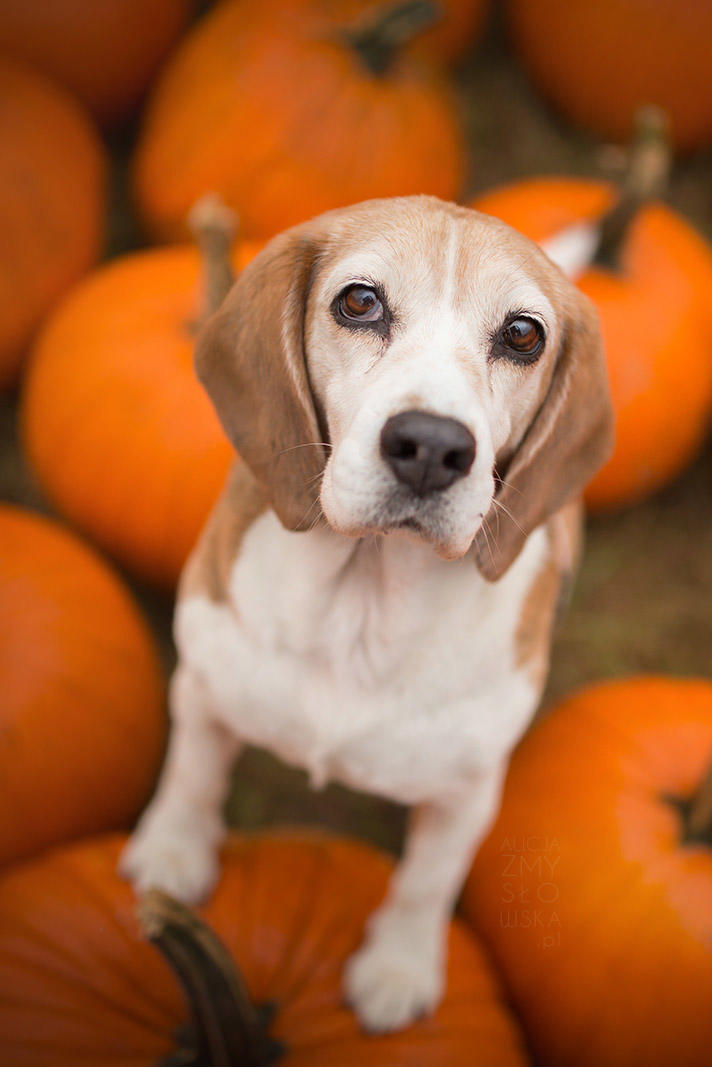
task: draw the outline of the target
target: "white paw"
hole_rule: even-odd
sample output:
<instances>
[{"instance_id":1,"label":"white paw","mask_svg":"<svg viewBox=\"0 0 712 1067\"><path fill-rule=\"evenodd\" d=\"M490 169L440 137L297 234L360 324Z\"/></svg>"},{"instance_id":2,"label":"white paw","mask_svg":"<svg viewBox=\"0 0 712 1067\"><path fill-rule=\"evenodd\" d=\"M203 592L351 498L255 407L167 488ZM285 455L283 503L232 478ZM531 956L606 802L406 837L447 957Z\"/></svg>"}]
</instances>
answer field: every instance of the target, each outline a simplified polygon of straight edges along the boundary
<instances>
[{"instance_id":1,"label":"white paw","mask_svg":"<svg viewBox=\"0 0 712 1067\"><path fill-rule=\"evenodd\" d=\"M118 867L120 875L131 881L136 891L140 893L152 888L160 889L186 904L197 904L207 896L217 881L219 874L218 844L221 834L213 827L200 826L199 821L175 821L168 818L149 818L141 822L121 854Z\"/></svg>"},{"instance_id":2,"label":"white paw","mask_svg":"<svg viewBox=\"0 0 712 1067\"><path fill-rule=\"evenodd\" d=\"M345 993L359 1020L366 1029L373 1032L382 1032L400 1029L434 1008L440 1000L443 982L440 966L431 954L418 952L413 946L375 937L358 950L347 962L344 977Z\"/></svg>"}]
</instances>

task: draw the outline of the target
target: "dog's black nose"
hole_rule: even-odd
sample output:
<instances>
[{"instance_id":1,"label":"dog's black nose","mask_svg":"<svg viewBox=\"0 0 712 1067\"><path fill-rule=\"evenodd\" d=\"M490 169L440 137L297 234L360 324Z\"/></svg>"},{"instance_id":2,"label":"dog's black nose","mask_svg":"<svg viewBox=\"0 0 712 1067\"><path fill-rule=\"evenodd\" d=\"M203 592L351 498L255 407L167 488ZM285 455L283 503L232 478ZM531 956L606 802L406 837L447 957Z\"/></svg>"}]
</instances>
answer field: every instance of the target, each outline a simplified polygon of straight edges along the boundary
<instances>
[{"instance_id":1,"label":"dog's black nose","mask_svg":"<svg viewBox=\"0 0 712 1067\"><path fill-rule=\"evenodd\" d=\"M465 425L455 419L432 415L421 411L409 410L389 418L382 430L380 440L381 454L399 481L421 496L446 488L469 472L475 457L476 446L474 437Z\"/></svg>"}]
</instances>

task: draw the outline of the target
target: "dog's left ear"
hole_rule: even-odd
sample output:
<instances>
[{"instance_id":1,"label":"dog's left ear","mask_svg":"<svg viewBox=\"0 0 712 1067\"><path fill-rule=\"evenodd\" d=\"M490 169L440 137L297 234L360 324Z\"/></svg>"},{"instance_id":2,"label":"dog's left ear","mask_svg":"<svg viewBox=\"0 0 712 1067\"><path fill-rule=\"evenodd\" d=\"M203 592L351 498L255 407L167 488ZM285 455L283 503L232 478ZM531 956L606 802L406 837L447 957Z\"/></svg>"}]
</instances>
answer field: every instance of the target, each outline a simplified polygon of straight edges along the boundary
<instances>
[{"instance_id":1,"label":"dog's left ear","mask_svg":"<svg viewBox=\"0 0 712 1067\"><path fill-rule=\"evenodd\" d=\"M206 389L227 434L239 454L266 489L270 502L285 527L295 530L308 528L313 522L325 457L309 380L304 349L304 319L311 280L320 245L315 229L306 223L275 237L243 271L220 309L207 322L198 339L195 357L196 373Z\"/></svg>"},{"instance_id":2,"label":"dog's left ear","mask_svg":"<svg viewBox=\"0 0 712 1067\"><path fill-rule=\"evenodd\" d=\"M596 310L590 300L571 285L570 308L562 343L544 401L502 476L503 480L495 499L473 544L476 561L483 576L490 581L497 581L517 557L530 533L568 501L581 493L588 482L610 455L613 444L613 418L603 346Z\"/></svg>"}]
</instances>

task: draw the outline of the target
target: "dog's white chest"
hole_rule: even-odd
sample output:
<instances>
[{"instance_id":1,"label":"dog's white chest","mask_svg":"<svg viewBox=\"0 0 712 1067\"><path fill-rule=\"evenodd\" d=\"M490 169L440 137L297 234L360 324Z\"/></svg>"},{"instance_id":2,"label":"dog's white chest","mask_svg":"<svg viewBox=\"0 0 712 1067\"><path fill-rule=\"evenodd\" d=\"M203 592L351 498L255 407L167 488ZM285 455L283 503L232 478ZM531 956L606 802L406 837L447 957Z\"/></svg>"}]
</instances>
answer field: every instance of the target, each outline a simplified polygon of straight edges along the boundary
<instances>
[{"instance_id":1,"label":"dog's white chest","mask_svg":"<svg viewBox=\"0 0 712 1067\"><path fill-rule=\"evenodd\" d=\"M426 547L401 535L357 544L323 529L306 534L286 533L271 512L260 517L247 534L230 578L230 604L216 604L200 596L182 601L176 618L176 637L182 657L204 677L223 720L245 741L269 748L284 759L307 769L315 786L331 778L408 803L464 785L478 769L509 748L531 712L537 696L525 673L514 668L513 639L522 603L542 556L544 532L533 534L519 560L496 587L484 582L469 558L445 563Z\"/></svg>"}]
</instances>

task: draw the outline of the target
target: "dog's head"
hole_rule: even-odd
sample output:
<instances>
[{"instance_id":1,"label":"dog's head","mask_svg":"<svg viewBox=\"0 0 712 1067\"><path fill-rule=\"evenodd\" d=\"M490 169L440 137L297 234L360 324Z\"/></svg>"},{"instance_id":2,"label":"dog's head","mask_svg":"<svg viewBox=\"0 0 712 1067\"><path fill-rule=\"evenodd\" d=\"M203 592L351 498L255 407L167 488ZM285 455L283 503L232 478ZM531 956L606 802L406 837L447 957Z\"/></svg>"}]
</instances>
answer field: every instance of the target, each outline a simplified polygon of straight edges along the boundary
<instances>
[{"instance_id":1,"label":"dog's head","mask_svg":"<svg viewBox=\"0 0 712 1067\"><path fill-rule=\"evenodd\" d=\"M308 529L322 513L333 530L351 536L404 530L427 541L445 558L459 558L473 546L479 568L488 579L497 579L515 559L529 533L582 488L606 458L611 442L611 413L601 340L594 308L531 241L493 218L425 196L368 202L322 216L275 237L244 272L199 339L195 364L230 439L266 489L281 521L290 529Z\"/></svg>"}]
</instances>

